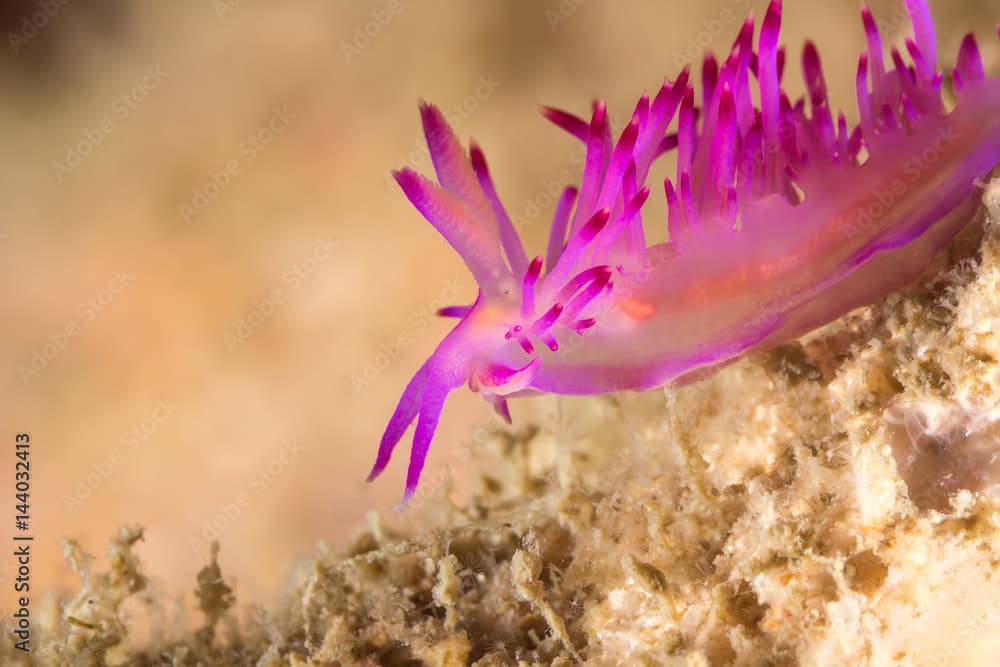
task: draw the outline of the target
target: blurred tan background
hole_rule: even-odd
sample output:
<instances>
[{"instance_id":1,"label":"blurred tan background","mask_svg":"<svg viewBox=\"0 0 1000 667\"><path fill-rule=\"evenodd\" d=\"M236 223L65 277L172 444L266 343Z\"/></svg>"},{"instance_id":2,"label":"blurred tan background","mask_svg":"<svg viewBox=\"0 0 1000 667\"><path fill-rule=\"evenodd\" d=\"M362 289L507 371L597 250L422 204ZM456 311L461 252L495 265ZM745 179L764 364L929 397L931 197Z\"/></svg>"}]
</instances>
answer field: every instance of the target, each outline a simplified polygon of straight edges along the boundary
<instances>
[{"instance_id":1,"label":"blurred tan background","mask_svg":"<svg viewBox=\"0 0 1000 667\"><path fill-rule=\"evenodd\" d=\"M41 1L4 3L0 55L0 202L3 343L0 406L4 427L4 526L12 525L13 433L28 431L33 439L34 592L71 582L58 539L70 535L103 557L107 539L124 521L147 527L141 552L164 592L190 591L212 537L222 542L221 561L242 602L261 600L282 586L290 563L322 541L341 546L374 507L392 524L419 522L420 503L400 516L389 512L402 493L408 441L379 481L365 484L379 436L404 384L451 324L431 317L435 307L471 301L475 289L459 260L389 181L388 170L407 164L431 170L420 134L417 99L436 102L456 123L463 142L472 135L482 144L509 212L526 227L528 247L542 250L554 191L576 178L577 145L535 113L538 102L585 113L595 95L607 97L614 119L626 118L636 98L704 49L726 50L750 7L761 17L765 2L734 0L616 2L583 0L466 3L406 0L261 2L233 0L154 3ZM786 2L783 40L793 54L785 76L799 92L798 54L806 36L820 43L835 100L853 115L853 73L863 40L856 2ZM944 63L951 63L963 32L976 28L995 73L998 63L994 30L1000 11L993 0L934 0ZM462 391L449 401L424 477L439 476L489 411L480 399ZM896 44L907 34L901 0L873 0L872 10ZM14 561L3 547L0 562L4 609L9 609ZM516 402L515 421L545 419L545 403ZM663 225L657 196L646 222ZM451 469L460 487L469 465Z\"/></svg>"}]
</instances>

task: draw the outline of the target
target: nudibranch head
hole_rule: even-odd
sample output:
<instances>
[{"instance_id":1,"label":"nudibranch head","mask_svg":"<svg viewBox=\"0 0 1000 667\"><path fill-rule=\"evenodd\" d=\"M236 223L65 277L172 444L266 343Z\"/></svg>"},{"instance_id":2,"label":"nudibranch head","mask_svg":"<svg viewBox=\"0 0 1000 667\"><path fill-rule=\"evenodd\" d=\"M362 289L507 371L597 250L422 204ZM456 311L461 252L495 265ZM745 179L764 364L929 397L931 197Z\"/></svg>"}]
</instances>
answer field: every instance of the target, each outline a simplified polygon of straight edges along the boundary
<instances>
[{"instance_id":1,"label":"nudibranch head","mask_svg":"<svg viewBox=\"0 0 1000 667\"><path fill-rule=\"evenodd\" d=\"M651 97L641 96L624 130L613 136L603 101L596 103L589 121L546 107L542 114L585 144L586 155L580 187L567 187L557 203L546 253L531 259L499 198L480 148L464 149L438 109L421 103L423 127L438 183L405 168L393 174L406 196L459 254L479 284L475 303L442 309L440 314L460 320L409 382L384 433L369 480L381 473L410 423L417 420L404 499L414 494L447 394L464 384L481 393L508 422L507 396L537 391L579 394L651 387L701 378L754 347L798 336L900 285L967 224L976 201L976 182L1000 162L1000 85L987 78L974 37L965 37L951 78L958 102L950 111L944 101L932 20L925 0L905 0L915 34L886 58L878 27L866 7L861 10L868 48L859 59L856 81L859 124L832 110L817 48L807 42L801 60L807 95L793 103L781 86L786 56L779 44L782 1L772 0L755 43L753 18L745 21L725 61L705 56L699 96L686 69ZM652 163L667 152L676 155L676 177L665 181L669 243L647 246L640 212L651 190L645 184Z\"/></svg>"}]
</instances>

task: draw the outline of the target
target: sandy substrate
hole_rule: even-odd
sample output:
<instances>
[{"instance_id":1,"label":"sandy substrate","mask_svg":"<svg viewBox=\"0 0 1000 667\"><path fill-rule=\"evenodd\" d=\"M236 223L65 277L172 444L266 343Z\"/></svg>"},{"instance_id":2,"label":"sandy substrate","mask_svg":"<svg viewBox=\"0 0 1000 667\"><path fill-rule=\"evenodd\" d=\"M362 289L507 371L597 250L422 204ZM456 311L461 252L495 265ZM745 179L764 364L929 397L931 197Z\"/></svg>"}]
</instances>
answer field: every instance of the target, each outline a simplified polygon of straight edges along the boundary
<instances>
[{"instance_id":1,"label":"sandy substrate","mask_svg":"<svg viewBox=\"0 0 1000 667\"><path fill-rule=\"evenodd\" d=\"M389 0L258 2L242 0L167 2L8 0L0 4L0 195L4 204L0 224L0 407L11 432L31 432L33 440L33 591L71 591L76 582L65 566L59 540L69 535L94 551L123 524L147 526L141 554L157 588L186 591L218 539L225 568L244 602L282 591L290 555L308 552L319 538L341 547L374 508L391 528L412 523L422 512L390 513L402 490L406 460L394 461L375 484L365 484L379 438L404 385L453 324L434 316L436 307L472 302L476 286L458 256L408 202L388 173L404 165L431 172L416 103L421 97L445 109L463 142L474 138L486 153L498 190L532 252L544 252L555 195L580 179L580 145L537 114L538 103L585 113L594 98L605 98L617 131L639 97L706 50L727 51L748 11L761 18L768 0L639 0L624 10L616 0L545 0L517 3L416 2ZM782 35L790 57L786 75L792 96L804 93L798 57L807 38L821 50L833 101L855 123L855 70L865 39L856 2L787 2ZM472 488L474 461L462 444L492 412L481 398L462 390L449 399L424 473L430 481L452 476L460 492ZM932 0L944 68L952 66L964 33L976 30L988 72L1000 72L996 4L982 0ZM901 48L909 31L901 0L869 0L886 40ZM643 215L651 242L665 239L666 205L656 186ZM515 422L549 425L555 407L543 401L512 401ZM15 561L0 552L0 616L13 610ZM654 185L671 172L664 160L650 176ZM0 475L0 493L11 488L13 477Z\"/></svg>"},{"instance_id":2,"label":"sandy substrate","mask_svg":"<svg viewBox=\"0 0 1000 667\"><path fill-rule=\"evenodd\" d=\"M207 560L195 583L202 614L195 633L170 630L170 605L149 591L139 528L123 529L111 544L110 559L91 562L77 542L64 542L65 553L83 583L75 598L49 604L36 627L34 664L370 665L658 664L695 665L991 665L1000 651L1000 511L992 491L1000 480L1000 182L988 192L984 241L972 253L954 247L949 269L920 285L853 313L798 342L741 361L709 380L682 389L588 399L552 399L553 420L511 432L494 429L468 446L497 459L470 499L452 502L447 483L429 485L416 499L424 524L402 534L386 528L376 514L343 552L324 548L302 561L282 598L269 607L251 607L236 597L225 572L225 551ZM17 657L5 634L0 656L6 665ZM155 629L140 640L129 633L146 623Z\"/></svg>"}]
</instances>

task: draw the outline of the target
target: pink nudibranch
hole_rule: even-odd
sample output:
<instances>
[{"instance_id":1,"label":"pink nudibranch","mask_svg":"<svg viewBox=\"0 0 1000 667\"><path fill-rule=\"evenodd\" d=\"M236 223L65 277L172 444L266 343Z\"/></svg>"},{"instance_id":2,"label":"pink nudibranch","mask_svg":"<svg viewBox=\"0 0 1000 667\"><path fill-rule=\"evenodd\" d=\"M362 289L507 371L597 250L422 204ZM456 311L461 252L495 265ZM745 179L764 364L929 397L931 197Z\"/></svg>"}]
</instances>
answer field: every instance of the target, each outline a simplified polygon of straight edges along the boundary
<instances>
[{"instance_id":1,"label":"pink nudibranch","mask_svg":"<svg viewBox=\"0 0 1000 667\"><path fill-rule=\"evenodd\" d=\"M459 254L478 282L479 294L472 306L447 308L441 314L462 318L408 383L383 435L370 480L382 472L406 429L417 419L404 498L413 496L448 393L466 383L484 396L508 422L507 396L536 392L582 395L653 388L701 379L750 350L794 339L914 280L973 218L979 202L978 184L1000 161L1000 79L987 79L974 37L963 40L951 80L957 102L946 109L937 63L935 30L926 0L905 0L915 35L886 59L879 31L868 9L861 7L868 46L856 71L860 123L852 129L843 113L833 115L817 49L807 42L801 59L808 95L793 104L781 87L785 58L779 42L781 0L772 0L754 48L754 20L748 18L723 64L706 55L698 104L687 70L664 84L652 101L644 94L616 142L612 138L604 102L596 104L590 122L551 108L542 114L586 144L581 186L567 188L557 205L546 255L530 259L496 192L481 151L474 144L467 154L437 108L421 104L422 123L439 184L406 168L394 174L407 197ZM677 180L665 180L669 242L647 247L640 213L650 189L644 185L652 161L675 152ZM751 89L758 88L759 109Z\"/></svg>"}]
</instances>

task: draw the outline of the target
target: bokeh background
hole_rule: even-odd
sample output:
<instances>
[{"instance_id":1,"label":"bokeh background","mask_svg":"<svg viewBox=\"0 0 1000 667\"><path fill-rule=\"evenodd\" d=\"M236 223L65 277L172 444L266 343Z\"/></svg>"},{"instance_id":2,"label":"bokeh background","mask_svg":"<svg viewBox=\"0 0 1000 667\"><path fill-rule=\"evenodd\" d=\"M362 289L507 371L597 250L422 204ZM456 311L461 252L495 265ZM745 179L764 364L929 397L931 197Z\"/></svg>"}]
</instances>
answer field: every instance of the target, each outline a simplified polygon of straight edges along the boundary
<instances>
[{"instance_id":1,"label":"bokeh background","mask_svg":"<svg viewBox=\"0 0 1000 667\"><path fill-rule=\"evenodd\" d=\"M11 0L0 11L0 172L0 327L0 407L7 444L3 449L4 526L13 524L13 436L25 430L33 436L33 591L73 586L58 540L69 535L102 556L108 539L123 522L147 527L141 553L159 588L193 610L192 584L212 538L222 542L221 563L241 602L264 601L284 584L290 565L321 542L341 547L374 508L389 526L419 523L421 502L400 514L391 511L401 494L407 446L376 484L364 483L379 435L405 383L451 325L431 316L438 306L471 302L475 287L460 261L392 185L388 170L407 164L431 170L419 130L418 98L436 102L447 112L464 142L472 135L484 148L502 196L531 248L542 249L556 191L577 178L580 148L536 114L538 102L585 113L594 97L606 97L619 128L638 96L707 48L726 51L748 10L761 17L765 2L734 0L476 2L373 0L358 2L216 0L158 3ZM820 44L833 97L853 115L853 73L864 42L856 2L786 2L783 40L791 52L785 78L800 92L798 54L807 36ZM479 398L462 391L450 400L428 462L429 493L468 486L473 466L461 452L491 413ZM994 0L933 0L944 62L951 63L964 31L975 29L994 72L1000 64L994 30L1000 11ZM885 37L898 45L909 32L901 0L872 0ZM512 409L520 423L549 419L546 402L519 402ZM2 609L11 609L14 560L1 548ZM653 196L647 224L663 226L662 204Z\"/></svg>"}]
</instances>

